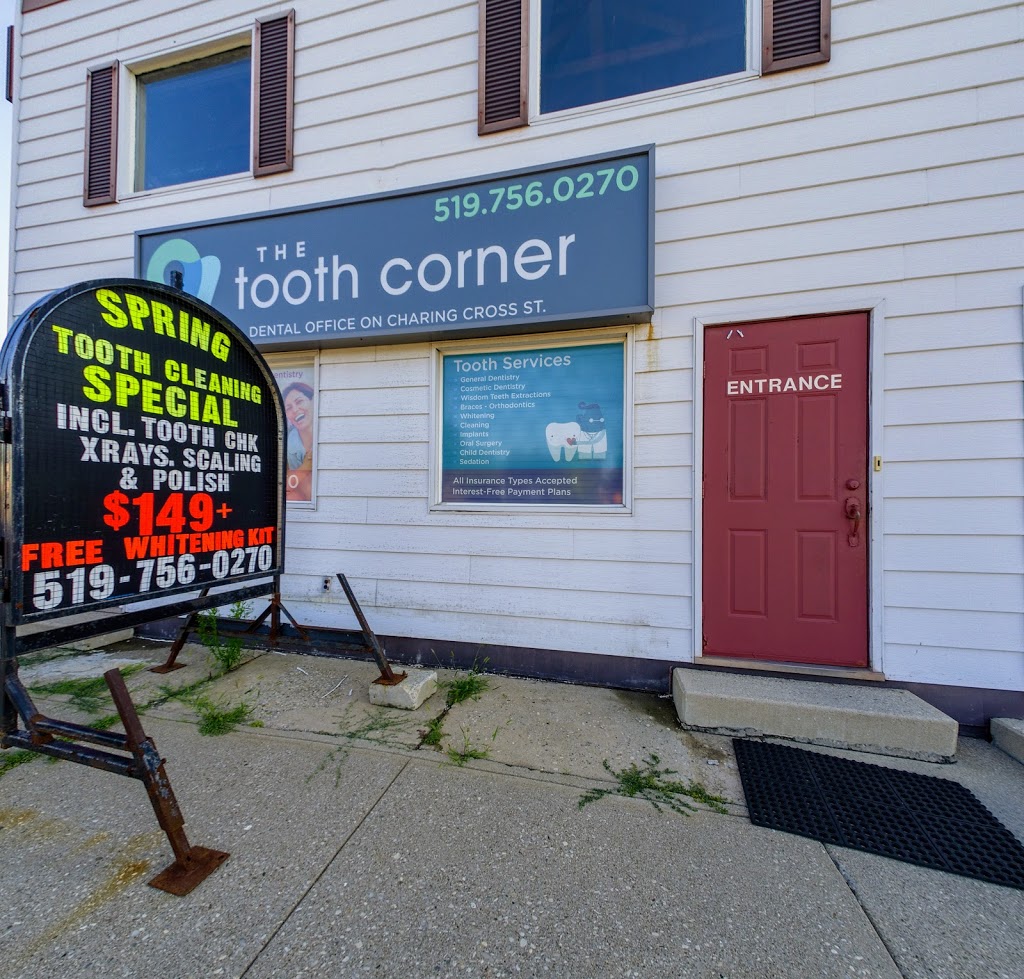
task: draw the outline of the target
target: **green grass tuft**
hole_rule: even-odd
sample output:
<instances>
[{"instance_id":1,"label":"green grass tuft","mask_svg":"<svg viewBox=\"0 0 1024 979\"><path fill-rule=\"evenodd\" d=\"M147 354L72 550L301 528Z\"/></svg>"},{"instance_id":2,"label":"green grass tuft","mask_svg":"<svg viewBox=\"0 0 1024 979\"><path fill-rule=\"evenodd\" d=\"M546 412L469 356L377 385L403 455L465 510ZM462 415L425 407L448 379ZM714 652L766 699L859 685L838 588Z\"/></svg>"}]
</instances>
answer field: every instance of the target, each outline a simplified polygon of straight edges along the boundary
<instances>
[{"instance_id":1,"label":"green grass tuft","mask_svg":"<svg viewBox=\"0 0 1024 979\"><path fill-rule=\"evenodd\" d=\"M446 698L446 706L449 708L470 699L479 699L480 695L489 688L489 678L475 665L470 671L457 675L454 679L440 684L447 689Z\"/></svg>"},{"instance_id":2,"label":"green grass tuft","mask_svg":"<svg viewBox=\"0 0 1024 979\"><path fill-rule=\"evenodd\" d=\"M208 697L199 697L194 702L194 706L199 715L198 731L201 735L212 736L222 735L233 730L240 724L244 723L252 713L253 708L244 702L229 708L213 702Z\"/></svg>"},{"instance_id":3,"label":"green grass tuft","mask_svg":"<svg viewBox=\"0 0 1024 979\"><path fill-rule=\"evenodd\" d=\"M443 737L444 714L443 713L427 721L428 725L426 729L420 731L421 736L420 745L424 745L432 747L439 747Z\"/></svg>"},{"instance_id":4,"label":"green grass tuft","mask_svg":"<svg viewBox=\"0 0 1024 979\"><path fill-rule=\"evenodd\" d=\"M605 758L602 765L619 783L616 789L595 788L590 790L579 799L578 808L609 795L632 797L638 796L650 802L660 812L663 805L684 816L698 809L686 799L703 804L717 812L727 813L726 805L729 800L709 793L703 785L695 782L685 783L664 777L676 774L675 770L658 768L661 759L653 753L643 761L643 767L639 767L634 763L620 771L613 770Z\"/></svg>"},{"instance_id":5,"label":"green grass tuft","mask_svg":"<svg viewBox=\"0 0 1024 979\"><path fill-rule=\"evenodd\" d=\"M460 767L464 766L469 760L478 759L487 759L489 752L485 749L475 749L470 746L468 730L462 728L464 744L461 751L454 748L449 748L447 754L450 762Z\"/></svg>"},{"instance_id":6,"label":"green grass tuft","mask_svg":"<svg viewBox=\"0 0 1024 979\"><path fill-rule=\"evenodd\" d=\"M32 761L40 756L34 752L20 749L8 749L0 753L0 778L4 775L15 768Z\"/></svg>"},{"instance_id":7,"label":"green grass tuft","mask_svg":"<svg viewBox=\"0 0 1024 979\"><path fill-rule=\"evenodd\" d=\"M103 676L56 680L49 683L33 684L30 688L32 692L42 695L52 695L67 696L71 705L84 713L95 714L108 707L112 702L106 681ZM143 669L145 664L135 664L120 670L122 676L126 678Z\"/></svg>"}]
</instances>

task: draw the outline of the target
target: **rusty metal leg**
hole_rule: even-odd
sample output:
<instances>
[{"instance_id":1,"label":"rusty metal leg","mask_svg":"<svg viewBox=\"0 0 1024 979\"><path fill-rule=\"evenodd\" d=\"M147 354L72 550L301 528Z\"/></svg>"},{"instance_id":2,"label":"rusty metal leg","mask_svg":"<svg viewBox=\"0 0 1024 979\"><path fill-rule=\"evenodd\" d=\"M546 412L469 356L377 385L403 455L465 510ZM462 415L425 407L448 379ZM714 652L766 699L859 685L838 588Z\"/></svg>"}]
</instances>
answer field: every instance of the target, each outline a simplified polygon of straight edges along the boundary
<instances>
[{"instance_id":1,"label":"rusty metal leg","mask_svg":"<svg viewBox=\"0 0 1024 979\"><path fill-rule=\"evenodd\" d=\"M153 667L149 671L158 674L165 674L178 669L184 668L187 664L176 662L177 657L187 640L189 634L195 626L198 619L198 612L192 612L188 616L178 635L170 648L168 658L163 664ZM202 588L199 598L205 598L209 593L209 586Z\"/></svg>"},{"instance_id":2,"label":"rusty metal leg","mask_svg":"<svg viewBox=\"0 0 1024 979\"><path fill-rule=\"evenodd\" d=\"M278 603L279 611L284 613L304 642L309 642L310 638L304 627L300 625L288 610L286 606L280 600L279 592L276 596Z\"/></svg>"},{"instance_id":3,"label":"rusty metal leg","mask_svg":"<svg viewBox=\"0 0 1024 979\"><path fill-rule=\"evenodd\" d=\"M123 725L128 745L136 764L136 774L144 783L160 827L166 834L176 858L174 862L149 881L149 885L181 897L188 894L228 858L228 853L190 845L184 831L184 818L177 803L161 758L152 739L145 735L133 703L119 671L115 669L103 674Z\"/></svg>"},{"instance_id":4,"label":"rusty metal leg","mask_svg":"<svg viewBox=\"0 0 1024 979\"><path fill-rule=\"evenodd\" d=\"M13 653L16 632L14 628L3 624L0 628L0 738L17 730L18 720L18 713L16 705L7 692L7 683L8 677L14 677L17 673L17 660Z\"/></svg>"},{"instance_id":5,"label":"rusty metal leg","mask_svg":"<svg viewBox=\"0 0 1024 979\"><path fill-rule=\"evenodd\" d=\"M267 607L255 620L251 621L245 631L248 633L254 633L261 626L263 622L275 609L275 605L272 597L269 605Z\"/></svg>"},{"instance_id":6,"label":"rusty metal leg","mask_svg":"<svg viewBox=\"0 0 1024 979\"><path fill-rule=\"evenodd\" d=\"M280 592L275 591L271 599L271 609L269 633L269 638L272 645L276 645L280 635L281 625L281 617L280 613L282 605L281 601Z\"/></svg>"},{"instance_id":7,"label":"rusty metal leg","mask_svg":"<svg viewBox=\"0 0 1024 979\"><path fill-rule=\"evenodd\" d=\"M274 591L267 607L255 620L251 621L245 631L247 633L255 633L269 615L270 619L268 638L271 645L275 647L280 636L281 626L281 613L283 612L304 642L309 642L310 638L307 632L290 613L282 602L280 591L280 577L275 577L274 582Z\"/></svg>"},{"instance_id":8,"label":"rusty metal leg","mask_svg":"<svg viewBox=\"0 0 1024 979\"><path fill-rule=\"evenodd\" d=\"M378 639L370 627L349 583L346 576L342 573L338 573L337 577L340 582L352 609L360 625L364 639L374 656L381 673L380 677L372 682L384 685L396 685L406 678L407 673L395 673L389 663Z\"/></svg>"},{"instance_id":9,"label":"rusty metal leg","mask_svg":"<svg viewBox=\"0 0 1024 979\"><path fill-rule=\"evenodd\" d=\"M7 692L7 677L15 675L15 665L14 660L0 660L0 738L17 730L18 722L18 713L14 702Z\"/></svg>"}]
</instances>

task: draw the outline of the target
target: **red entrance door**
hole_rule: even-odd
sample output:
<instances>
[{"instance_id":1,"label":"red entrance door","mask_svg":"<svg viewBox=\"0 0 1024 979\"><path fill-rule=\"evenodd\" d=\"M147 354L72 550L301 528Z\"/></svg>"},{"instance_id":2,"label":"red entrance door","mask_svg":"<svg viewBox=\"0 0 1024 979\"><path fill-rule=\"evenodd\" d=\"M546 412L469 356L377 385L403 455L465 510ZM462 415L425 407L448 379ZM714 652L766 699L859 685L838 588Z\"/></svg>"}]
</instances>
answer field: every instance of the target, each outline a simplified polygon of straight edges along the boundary
<instances>
[{"instance_id":1,"label":"red entrance door","mask_svg":"<svg viewBox=\"0 0 1024 979\"><path fill-rule=\"evenodd\" d=\"M858 313L716 327L705 331L703 583L704 654L834 666L863 667L868 664L867 511L867 314Z\"/></svg>"}]
</instances>

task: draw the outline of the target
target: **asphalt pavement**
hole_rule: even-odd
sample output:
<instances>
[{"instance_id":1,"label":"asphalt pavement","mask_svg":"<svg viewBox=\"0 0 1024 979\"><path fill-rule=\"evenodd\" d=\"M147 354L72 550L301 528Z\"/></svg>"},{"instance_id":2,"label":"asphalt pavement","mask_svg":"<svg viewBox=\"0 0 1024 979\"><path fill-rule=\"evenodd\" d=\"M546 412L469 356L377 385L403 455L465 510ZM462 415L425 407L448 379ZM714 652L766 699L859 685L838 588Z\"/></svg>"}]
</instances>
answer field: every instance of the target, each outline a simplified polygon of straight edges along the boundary
<instances>
[{"instance_id":1,"label":"asphalt pavement","mask_svg":"<svg viewBox=\"0 0 1024 979\"><path fill-rule=\"evenodd\" d=\"M140 782L66 762L0 752L0 974L4 979L274 977L682 977L698 979L795 979L805 977L947 977L953 979L1020 979L1024 972L1024 892L753 826L748 820L730 740L682 730L669 697L459 672L436 663L441 689L415 713L369 705L368 688L377 671L365 661L262 653L222 677L205 648L188 645L180 657L188 667L161 677L146 670L166 656L167 645L134 640L94 652L49 651L22 659L22 679L46 715L91 723L111 713L110 702L81 681L119 665L161 755L182 810L190 843L230 852L229 860L184 898L146 886L173 858ZM986 742L961 738L956 765L940 765L836 751L829 753L959 781L1024 840L1024 766ZM224 735L201 735L200 721L216 722L233 711L242 721ZM657 789L699 786L691 796ZM647 797L620 793L646 785Z\"/></svg>"}]
</instances>

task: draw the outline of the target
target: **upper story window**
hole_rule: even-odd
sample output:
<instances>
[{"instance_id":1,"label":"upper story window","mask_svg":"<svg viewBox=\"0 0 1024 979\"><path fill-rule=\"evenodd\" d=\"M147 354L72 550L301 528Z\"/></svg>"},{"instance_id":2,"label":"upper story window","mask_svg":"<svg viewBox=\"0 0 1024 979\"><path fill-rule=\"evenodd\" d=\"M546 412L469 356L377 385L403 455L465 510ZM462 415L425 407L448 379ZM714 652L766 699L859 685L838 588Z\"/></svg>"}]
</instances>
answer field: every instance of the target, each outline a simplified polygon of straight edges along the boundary
<instances>
[{"instance_id":1,"label":"upper story window","mask_svg":"<svg viewBox=\"0 0 1024 979\"><path fill-rule=\"evenodd\" d=\"M163 54L128 66L116 61L87 71L85 101L85 144L83 204L88 207L117 202L119 191L142 192L236 173L259 177L293 169L295 13L290 11L254 23L252 29L230 41L185 53L173 52L173 64ZM118 108L125 95L134 99L134 114L125 128ZM131 175L119 181L119 171Z\"/></svg>"},{"instance_id":2,"label":"upper story window","mask_svg":"<svg viewBox=\"0 0 1024 979\"><path fill-rule=\"evenodd\" d=\"M525 0L479 0L479 29L478 132L484 134L528 125L531 115L530 79L531 50L539 66L539 100L531 112L543 114L677 87L688 83L759 71L761 76L829 62L831 46L831 0ZM760 14L760 54L748 36L748 23L756 23Z\"/></svg>"},{"instance_id":3,"label":"upper story window","mask_svg":"<svg viewBox=\"0 0 1024 979\"><path fill-rule=\"evenodd\" d=\"M251 89L250 47L242 48L136 76L136 153L135 190L144 190L250 171Z\"/></svg>"},{"instance_id":4,"label":"upper story window","mask_svg":"<svg viewBox=\"0 0 1024 979\"><path fill-rule=\"evenodd\" d=\"M540 111L544 113L606 101L744 71L747 63L746 0L592 0L584 5L567 0L541 0L540 49Z\"/></svg>"}]
</instances>

